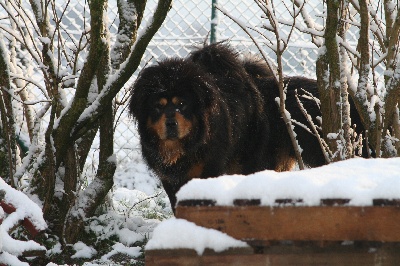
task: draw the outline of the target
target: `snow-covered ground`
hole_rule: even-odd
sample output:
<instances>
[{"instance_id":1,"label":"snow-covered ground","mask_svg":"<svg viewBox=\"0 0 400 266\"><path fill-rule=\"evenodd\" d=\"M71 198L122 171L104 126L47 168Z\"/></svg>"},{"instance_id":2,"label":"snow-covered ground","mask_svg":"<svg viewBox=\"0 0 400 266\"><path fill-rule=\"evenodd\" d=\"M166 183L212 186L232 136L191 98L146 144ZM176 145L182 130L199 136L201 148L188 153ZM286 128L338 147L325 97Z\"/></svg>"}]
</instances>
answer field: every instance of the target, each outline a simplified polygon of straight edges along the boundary
<instances>
[{"instance_id":1,"label":"snow-covered ground","mask_svg":"<svg viewBox=\"0 0 400 266\"><path fill-rule=\"evenodd\" d=\"M150 238L155 227L163 220L172 216L172 212L169 201L158 180L148 169L138 154L131 159L125 158L119 163L114 178L114 189L109 193L110 197L106 212L90 220L85 230L96 235L98 240L116 239L109 252L97 259L101 253L93 247L81 242L72 245L75 252L72 258L80 258L87 261L84 265L90 266L101 265L119 265L113 262L112 256L119 254L125 255L133 265L137 257L143 255L142 245ZM4 219L0 227L0 251L4 251L0 255L0 264L13 265L30 265L18 260L17 256L28 250L46 250L46 248L33 241L19 241L12 238L7 232L25 218L29 218L40 231L48 227L43 219L41 208L28 198L24 193L14 190L0 178L0 189L6 191L5 201L13 205L18 210L10 214L5 214L0 206L0 219ZM61 252L61 246L58 242L52 249L47 249L46 256L51 257ZM54 262L47 265L56 266Z\"/></svg>"},{"instance_id":2,"label":"snow-covered ground","mask_svg":"<svg viewBox=\"0 0 400 266\"><path fill-rule=\"evenodd\" d=\"M200 256L207 247L217 252L223 251L230 247L248 247L247 243L233 238L224 233L222 233L214 229L209 229L198 226L191 222L181 219L172 218L159 224L154 231L153 237L146 246L146 250L166 249L183 248L194 249Z\"/></svg>"}]
</instances>

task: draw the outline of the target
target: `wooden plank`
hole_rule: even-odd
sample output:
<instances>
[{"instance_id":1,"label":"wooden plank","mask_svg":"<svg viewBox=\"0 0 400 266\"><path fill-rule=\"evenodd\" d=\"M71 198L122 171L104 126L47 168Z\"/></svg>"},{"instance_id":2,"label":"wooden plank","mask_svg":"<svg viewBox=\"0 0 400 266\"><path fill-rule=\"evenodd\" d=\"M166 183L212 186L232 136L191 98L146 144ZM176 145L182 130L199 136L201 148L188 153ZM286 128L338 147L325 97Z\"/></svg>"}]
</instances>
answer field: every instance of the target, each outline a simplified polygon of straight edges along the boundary
<instances>
[{"instance_id":1,"label":"wooden plank","mask_svg":"<svg viewBox=\"0 0 400 266\"><path fill-rule=\"evenodd\" d=\"M382 207L374 206L363 207L343 206L290 206L280 207L258 206L202 206L190 207L178 205L176 209L176 217L188 220L206 228L212 228L224 232L237 239L263 241L277 240L312 241L340 241L344 240L400 242L400 207L395 205Z\"/></svg>"},{"instance_id":2,"label":"wooden plank","mask_svg":"<svg viewBox=\"0 0 400 266\"><path fill-rule=\"evenodd\" d=\"M267 265L262 260L262 256L258 255L222 255L216 256L218 255L191 256L183 255L168 257L158 256L152 255L146 255L145 260L145 266L191 266L216 265L238 265L236 266L250 265L255 266L260 265Z\"/></svg>"},{"instance_id":3,"label":"wooden plank","mask_svg":"<svg viewBox=\"0 0 400 266\"><path fill-rule=\"evenodd\" d=\"M222 263L231 262L235 262L232 264L225 264L228 265L244 265L246 261L250 261L255 260L251 257L255 255L254 254L252 248L231 248L227 250L220 252L216 252L207 248L202 255L198 255L196 251L191 249L175 249L153 250L146 250L145 255L145 262L146 266L156 265L154 266L163 265L172 265L176 266L183 265L181 266L192 265L210 265L211 262L213 265ZM236 264L241 263L243 264Z\"/></svg>"},{"instance_id":4,"label":"wooden plank","mask_svg":"<svg viewBox=\"0 0 400 266\"><path fill-rule=\"evenodd\" d=\"M230 252L214 253L216 252L205 252L201 257L193 250L186 249L154 250L146 251L145 256L146 266L185 265L250 265L254 266L271 265L325 265L340 266L344 265L361 266L378 265L382 266L391 265L400 265L400 257L399 246L389 244L376 248L352 246L335 246L323 248L310 247L306 246L276 246L266 249L263 254L253 254L245 252L243 253L238 250L238 253Z\"/></svg>"}]
</instances>

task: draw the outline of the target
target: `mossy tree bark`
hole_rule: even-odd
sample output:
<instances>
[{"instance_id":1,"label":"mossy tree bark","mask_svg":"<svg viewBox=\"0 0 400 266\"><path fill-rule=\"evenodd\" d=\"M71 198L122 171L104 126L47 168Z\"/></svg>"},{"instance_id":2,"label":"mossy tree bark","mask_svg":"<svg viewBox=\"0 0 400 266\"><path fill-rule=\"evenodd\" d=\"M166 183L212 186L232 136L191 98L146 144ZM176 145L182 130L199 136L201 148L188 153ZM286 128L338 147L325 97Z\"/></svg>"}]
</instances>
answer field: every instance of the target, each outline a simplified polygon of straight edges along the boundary
<instances>
[{"instance_id":1,"label":"mossy tree bark","mask_svg":"<svg viewBox=\"0 0 400 266\"><path fill-rule=\"evenodd\" d=\"M1 120L0 129L0 178L3 178L8 181L15 188L15 184L14 174L16 167L16 150L15 129L14 116L13 112L11 94L10 96L11 89L8 62L7 64L8 59L3 41L0 39L0 122ZM4 38L1 34L0 38Z\"/></svg>"},{"instance_id":2,"label":"mossy tree bark","mask_svg":"<svg viewBox=\"0 0 400 266\"><path fill-rule=\"evenodd\" d=\"M117 39L121 41L111 49L106 17L107 11L107 0L95 0L89 2L90 16L90 32L84 34L90 34L87 57L78 77L73 97L67 105L61 96L66 85L60 75L60 59L53 53L56 47L59 52L61 47L52 34L57 34L58 31L49 31L50 17L48 13L52 7L42 5L35 1L29 1L36 20L39 38L34 40L41 42L38 46L42 48L40 55L36 57L41 59L40 66L44 79L46 93L50 99L42 112L50 111L49 124L45 131L43 150L32 145L23 168L32 172L31 192L37 194L43 202L43 212L52 232L58 235L64 244L75 243L81 236L85 218L92 216L99 205L103 203L106 196L113 184L113 177L116 167L116 162L113 148L114 132L114 117L113 102L114 98L138 67L147 46L161 25L172 5L172 0L160 0L151 20L142 35L138 38L138 29L143 19L146 1L130 0L122 2L117 1L119 7L123 6L127 9L119 8L120 24ZM92 143L98 130L100 134L99 165L93 181L84 189L79 188L79 180ZM0 67L1 75L9 72L3 70L10 62L5 61ZM10 76L0 80L10 84ZM7 109L1 108L1 115L7 115ZM89 97L89 93L98 95L94 99ZM19 171L16 179L20 178L24 171ZM61 26L55 18L55 27ZM32 130L34 136L38 131Z\"/></svg>"},{"instance_id":3,"label":"mossy tree bark","mask_svg":"<svg viewBox=\"0 0 400 266\"><path fill-rule=\"evenodd\" d=\"M322 123L322 134L333 154L337 151L337 146L336 139L327 137L329 133L339 133L341 128L340 109L341 98L340 93L341 86L340 81L340 68L339 49L337 41L337 35L339 27L339 14L340 1L332 0L327 0L327 10L326 27L324 36L325 42L324 53L317 59L317 80L321 103ZM340 159L338 155L332 160L334 161Z\"/></svg>"}]
</instances>

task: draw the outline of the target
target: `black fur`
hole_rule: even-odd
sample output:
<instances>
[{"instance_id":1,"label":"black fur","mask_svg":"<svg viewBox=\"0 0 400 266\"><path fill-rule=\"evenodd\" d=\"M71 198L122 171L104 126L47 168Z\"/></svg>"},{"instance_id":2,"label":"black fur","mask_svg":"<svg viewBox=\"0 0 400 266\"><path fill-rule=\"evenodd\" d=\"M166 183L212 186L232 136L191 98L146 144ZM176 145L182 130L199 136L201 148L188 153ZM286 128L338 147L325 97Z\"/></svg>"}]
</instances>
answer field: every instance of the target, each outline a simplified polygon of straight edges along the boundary
<instances>
[{"instance_id":1,"label":"black fur","mask_svg":"<svg viewBox=\"0 0 400 266\"><path fill-rule=\"evenodd\" d=\"M143 156L149 166L160 178L174 209L176 201L175 195L179 188L193 178L215 177L224 174L248 174L267 169L281 171L290 170L295 162L295 154L288 134L275 100L279 95L278 86L267 65L263 62L250 57L241 58L226 44L220 43L207 46L195 51L187 59L166 59L153 66L145 68L140 74L133 87L129 108L138 124ZM302 96L302 88L318 96L316 81L300 77L285 78L287 86L287 97L286 106L293 119L305 125L309 125L302 114L295 99L295 89ZM319 166L325 163L317 138L301 127L297 125L295 129L300 146L303 148L302 158L309 166ZM172 128L179 126L178 116L182 113L189 133L182 138L162 140L154 128L160 131L170 127L158 121L168 116L161 109L169 107L176 109L176 121ZM314 119L321 114L315 101L301 98L304 106ZM183 111L171 102L176 95L190 105ZM161 98L166 107L154 107L153 102Z\"/></svg>"}]
</instances>

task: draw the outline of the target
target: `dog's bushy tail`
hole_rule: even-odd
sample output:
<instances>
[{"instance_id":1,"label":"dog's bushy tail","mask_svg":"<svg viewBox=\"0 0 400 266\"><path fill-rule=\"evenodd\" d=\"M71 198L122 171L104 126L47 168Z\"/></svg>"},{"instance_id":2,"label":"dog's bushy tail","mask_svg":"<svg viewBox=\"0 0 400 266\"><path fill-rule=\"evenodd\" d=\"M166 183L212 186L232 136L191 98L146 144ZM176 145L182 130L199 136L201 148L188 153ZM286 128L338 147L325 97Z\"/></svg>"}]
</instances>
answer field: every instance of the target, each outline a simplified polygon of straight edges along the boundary
<instances>
[{"instance_id":1,"label":"dog's bushy tail","mask_svg":"<svg viewBox=\"0 0 400 266\"><path fill-rule=\"evenodd\" d=\"M269 66L265 60L253 55L248 55L244 56L242 60L242 64L246 71L253 79L262 78L267 78L271 77L271 79L274 75L272 72L276 70L271 70Z\"/></svg>"},{"instance_id":2,"label":"dog's bushy tail","mask_svg":"<svg viewBox=\"0 0 400 266\"><path fill-rule=\"evenodd\" d=\"M192 52L191 53L188 59L203 67L207 72L215 76L220 77L229 77L239 79L244 79L243 73L244 74L242 62L239 58L239 54L233 49L225 42L219 42L213 44L207 45Z\"/></svg>"}]
</instances>

